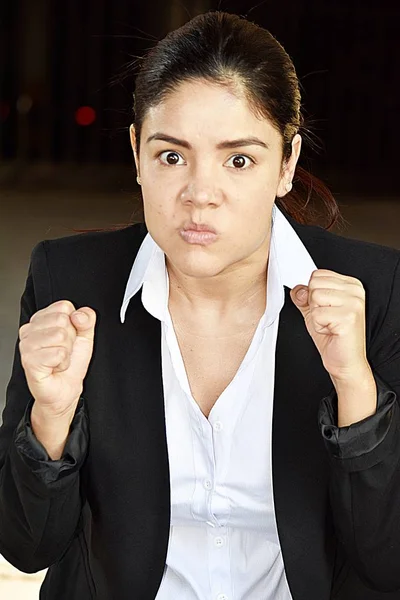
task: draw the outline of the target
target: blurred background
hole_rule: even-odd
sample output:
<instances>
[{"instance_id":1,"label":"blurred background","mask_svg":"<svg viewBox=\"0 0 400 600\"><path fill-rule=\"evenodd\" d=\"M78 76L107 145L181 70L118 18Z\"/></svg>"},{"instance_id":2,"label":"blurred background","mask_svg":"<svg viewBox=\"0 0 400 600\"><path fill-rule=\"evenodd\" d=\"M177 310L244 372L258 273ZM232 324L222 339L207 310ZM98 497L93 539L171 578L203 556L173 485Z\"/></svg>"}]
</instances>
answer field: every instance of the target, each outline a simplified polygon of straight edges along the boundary
<instances>
[{"instance_id":1,"label":"blurred background","mask_svg":"<svg viewBox=\"0 0 400 600\"><path fill-rule=\"evenodd\" d=\"M337 0L329 3L318 0L245 1L227 0L52 0L0 0L0 412L3 408L18 332L19 302L25 283L31 250L38 241L73 234L73 228L95 228L127 223L140 207L140 198L127 130L132 119L132 95L134 88L134 68L127 77L120 77L126 66L153 46L157 40L198 14L213 8L242 15L271 31L291 55L301 81L304 112L320 146L318 152L304 147L300 164L324 180L337 198L347 225L338 234L400 248L400 199L395 175L398 165L399 110L400 4L386 0ZM42 574L24 576L0 558L0 598L37 598Z\"/></svg>"}]
</instances>

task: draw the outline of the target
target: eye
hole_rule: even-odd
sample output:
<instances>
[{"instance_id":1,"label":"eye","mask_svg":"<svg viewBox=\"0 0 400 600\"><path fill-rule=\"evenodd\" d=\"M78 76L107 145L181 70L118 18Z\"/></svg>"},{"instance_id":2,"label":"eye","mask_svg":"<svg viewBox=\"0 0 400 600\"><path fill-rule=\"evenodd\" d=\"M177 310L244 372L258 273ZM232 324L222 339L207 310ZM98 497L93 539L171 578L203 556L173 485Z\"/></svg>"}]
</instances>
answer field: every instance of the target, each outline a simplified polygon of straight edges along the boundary
<instances>
[{"instance_id":1,"label":"eye","mask_svg":"<svg viewBox=\"0 0 400 600\"><path fill-rule=\"evenodd\" d=\"M237 170L244 170L248 168L251 168L255 163L251 158L245 155L242 155L238 154L231 157L228 162L233 160L233 162L232 166ZM246 160L249 161L246 166Z\"/></svg>"},{"instance_id":2,"label":"eye","mask_svg":"<svg viewBox=\"0 0 400 600\"><path fill-rule=\"evenodd\" d=\"M167 166L173 166L178 164L179 159L180 157L183 161L182 157L176 152L174 151L162 151L158 156L159 159L162 163L163 164Z\"/></svg>"}]
</instances>

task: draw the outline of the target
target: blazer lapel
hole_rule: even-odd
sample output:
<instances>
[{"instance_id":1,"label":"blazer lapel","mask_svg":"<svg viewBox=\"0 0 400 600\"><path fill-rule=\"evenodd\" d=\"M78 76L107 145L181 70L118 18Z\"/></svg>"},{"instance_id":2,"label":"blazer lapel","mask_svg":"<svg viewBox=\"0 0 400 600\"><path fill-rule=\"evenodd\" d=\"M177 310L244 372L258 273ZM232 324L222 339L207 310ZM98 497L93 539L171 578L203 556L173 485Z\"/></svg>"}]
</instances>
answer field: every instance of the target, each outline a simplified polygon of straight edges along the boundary
<instances>
[{"instance_id":1,"label":"blazer lapel","mask_svg":"<svg viewBox=\"0 0 400 600\"><path fill-rule=\"evenodd\" d=\"M309 600L311 588L314 596L320 600L328 600L330 596L331 567L335 550L332 522L327 518L329 466L317 419L319 403L333 388L329 375L324 368L319 354L305 326L303 317L290 298L289 288L285 287L285 303L280 314L275 363L275 384L272 433L272 464L274 497L277 526L289 586L294 600Z\"/></svg>"},{"instance_id":2,"label":"blazer lapel","mask_svg":"<svg viewBox=\"0 0 400 600\"><path fill-rule=\"evenodd\" d=\"M91 562L97 581L103 581L104 590L109 580L119 587L112 590L112 597L126 597L126 590L132 589L135 597L154 597L161 581L166 560L170 523L170 485L163 394L161 355L161 323L148 313L142 305L140 291L130 300L124 324L120 323L117 299L102 309L96 339L96 351L90 367L90 377L86 379L86 394L89 399L88 409L91 426L91 445L87 463L88 497L93 519L93 536L103 540L96 550L107 549L107 555L92 558Z\"/></svg>"}]
</instances>

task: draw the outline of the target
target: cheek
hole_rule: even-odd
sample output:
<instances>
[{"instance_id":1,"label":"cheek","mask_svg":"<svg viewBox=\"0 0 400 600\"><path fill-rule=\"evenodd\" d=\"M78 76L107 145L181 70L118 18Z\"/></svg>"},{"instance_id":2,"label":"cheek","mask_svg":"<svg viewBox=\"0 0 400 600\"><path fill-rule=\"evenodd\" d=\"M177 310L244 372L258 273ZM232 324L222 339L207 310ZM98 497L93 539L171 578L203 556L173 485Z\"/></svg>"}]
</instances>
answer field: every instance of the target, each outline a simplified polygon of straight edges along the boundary
<instances>
[{"instance_id":1,"label":"cheek","mask_svg":"<svg viewBox=\"0 0 400 600\"><path fill-rule=\"evenodd\" d=\"M157 236L166 237L170 235L170 231L178 222L176 203L170 199L166 198L162 193L157 191L152 193L147 190L143 195L143 211L146 224L151 233L157 234Z\"/></svg>"},{"instance_id":2,"label":"cheek","mask_svg":"<svg viewBox=\"0 0 400 600\"><path fill-rule=\"evenodd\" d=\"M162 215L167 213L170 203L165 197L165 192L163 195L162 190L159 186L149 187L147 186L146 191L142 190L143 203L145 211L146 212L156 215Z\"/></svg>"},{"instance_id":3,"label":"cheek","mask_svg":"<svg viewBox=\"0 0 400 600\"><path fill-rule=\"evenodd\" d=\"M276 191L274 187L268 184L253 190L249 190L249 193L244 195L239 204L241 217L251 224L252 228L258 230L263 229L267 220L269 219L276 196Z\"/></svg>"}]
</instances>

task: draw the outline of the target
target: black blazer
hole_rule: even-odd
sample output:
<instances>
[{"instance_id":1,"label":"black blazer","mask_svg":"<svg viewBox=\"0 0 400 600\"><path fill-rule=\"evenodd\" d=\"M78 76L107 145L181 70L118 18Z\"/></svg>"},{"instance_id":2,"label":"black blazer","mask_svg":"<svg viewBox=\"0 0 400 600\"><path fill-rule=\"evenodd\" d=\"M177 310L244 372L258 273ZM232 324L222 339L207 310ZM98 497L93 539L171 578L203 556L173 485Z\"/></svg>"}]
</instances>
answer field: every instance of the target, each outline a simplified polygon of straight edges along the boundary
<instances>
[{"instance_id":1,"label":"black blazer","mask_svg":"<svg viewBox=\"0 0 400 600\"><path fill-rule=\"evenodd\" d=\"M143 223L117 231L88 233L39 242L33 249L21 305L20 327L38 310L58 300L67 298L77 307L88 305L97 312L94 351L62 459L52 462L30 429L30 410L33 402L21 364L17 340L11 378L6 391L6 402L0 436L0 553L21 571L34 572L49 567L40 595L41 600L154 600L164 572L170 524L170 490L161 367L161 326L142 306L140 292L130 301L124 325L120 321L120 306L133 261L147 230ZM348 428L335 427L335 391L298 309L292 304L287 287L278 331L272 441L273 481L277 523L287 577L293 600L389 600L400 599L400 256L399 250L345 238L316 227L299 225L285 213L318 267L359 278L367 292L367 352L378 389L378 413Z\"/></svg>"}]
</instances>

